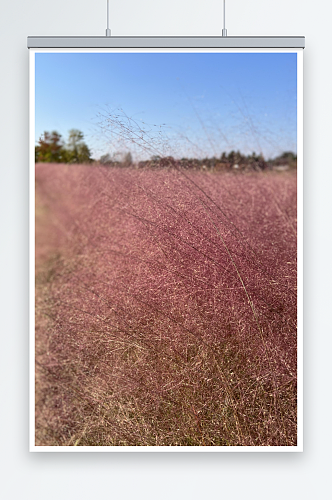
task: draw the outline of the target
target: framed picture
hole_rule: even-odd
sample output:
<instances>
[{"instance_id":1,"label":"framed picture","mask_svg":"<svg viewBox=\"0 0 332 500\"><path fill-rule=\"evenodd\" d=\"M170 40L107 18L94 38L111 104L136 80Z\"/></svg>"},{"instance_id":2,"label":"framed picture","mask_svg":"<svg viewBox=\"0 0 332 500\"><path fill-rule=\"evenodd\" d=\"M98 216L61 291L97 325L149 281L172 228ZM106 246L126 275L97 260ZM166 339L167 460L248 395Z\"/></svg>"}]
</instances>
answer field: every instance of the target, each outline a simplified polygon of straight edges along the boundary
<instances>
[{"instance_id":1,"label":"framed picture","mask_svg":"<svg viewBox=\"0 0 332 500\"><path fill-rule=\"evenodd\" d=\"M221 47L203 41L193 47L150 44L138 46L129 39L119 47L30 48L30 418L30 451L303 451L303 419L302 230L303 140L303 48Z\"/></svg>"}]
</instances>

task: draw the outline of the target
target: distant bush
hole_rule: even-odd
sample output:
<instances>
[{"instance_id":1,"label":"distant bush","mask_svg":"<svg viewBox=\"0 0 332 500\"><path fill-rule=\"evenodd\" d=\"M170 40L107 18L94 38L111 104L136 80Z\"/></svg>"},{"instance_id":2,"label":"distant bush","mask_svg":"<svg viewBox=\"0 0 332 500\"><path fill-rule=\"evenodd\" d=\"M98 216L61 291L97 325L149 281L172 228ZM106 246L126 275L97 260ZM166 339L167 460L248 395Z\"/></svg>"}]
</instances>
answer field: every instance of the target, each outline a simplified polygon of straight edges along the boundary
<instances>
[{"instance_id":1,"label":"distant bush","mask_svg":"<svg viewBox=\"0 0 332 500\"><path fill-rule=\"evenodd\" d=\"M99 164L108 166L113 167L128 167L132 165L133 161L132 154L129 152L124 153L120 152L115 152L112 156L108 153L101 156L98 162Z\"/></svg>"}]
</instances>

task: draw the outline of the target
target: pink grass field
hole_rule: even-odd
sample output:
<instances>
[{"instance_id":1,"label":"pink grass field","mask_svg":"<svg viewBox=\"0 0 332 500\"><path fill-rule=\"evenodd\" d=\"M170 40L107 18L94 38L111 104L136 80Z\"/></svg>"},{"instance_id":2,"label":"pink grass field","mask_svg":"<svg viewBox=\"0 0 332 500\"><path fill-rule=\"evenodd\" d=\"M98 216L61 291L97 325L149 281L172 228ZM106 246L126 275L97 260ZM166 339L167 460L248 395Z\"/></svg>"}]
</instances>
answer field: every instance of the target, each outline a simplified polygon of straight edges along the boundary
<instances>
[{"instance_id":1,"label":"pink grass field","mask_svg":"<svg viewBox=\"0 0 332 500\"><path fill-rule=\"evenodd\" d=\"M296 172L222 173L179 171L175 169L149 170L81 165L36 164L36 442L39 446L295 446L297 442L297 301Z\"/></svg>"}]
</instances>

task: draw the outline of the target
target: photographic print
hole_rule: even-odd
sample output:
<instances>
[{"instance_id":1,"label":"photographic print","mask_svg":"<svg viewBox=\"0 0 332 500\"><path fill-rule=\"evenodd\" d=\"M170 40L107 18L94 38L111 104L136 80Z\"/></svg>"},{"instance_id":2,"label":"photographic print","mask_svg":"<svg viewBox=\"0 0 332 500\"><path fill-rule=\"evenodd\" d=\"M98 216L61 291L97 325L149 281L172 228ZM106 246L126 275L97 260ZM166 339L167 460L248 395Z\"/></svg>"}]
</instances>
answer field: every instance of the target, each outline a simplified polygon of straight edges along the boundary
<instances>
[{"instance_id":1,"label":"photographic print","mask_svg":"<svg viewBox=\"0 0 332 500\"><path fill-rule=\"evenodd\" d=\"M297 208L302 184L302 50L231 50L167 49L123 50L109 49L101 51L30 50L30 74L31 288L31 443L33 451L147 451L302 451L302 376L298 353L302 346L301 315L301 278L297 263L303 252L297 236L303 219Z\"/></svg>"}]
</instances>

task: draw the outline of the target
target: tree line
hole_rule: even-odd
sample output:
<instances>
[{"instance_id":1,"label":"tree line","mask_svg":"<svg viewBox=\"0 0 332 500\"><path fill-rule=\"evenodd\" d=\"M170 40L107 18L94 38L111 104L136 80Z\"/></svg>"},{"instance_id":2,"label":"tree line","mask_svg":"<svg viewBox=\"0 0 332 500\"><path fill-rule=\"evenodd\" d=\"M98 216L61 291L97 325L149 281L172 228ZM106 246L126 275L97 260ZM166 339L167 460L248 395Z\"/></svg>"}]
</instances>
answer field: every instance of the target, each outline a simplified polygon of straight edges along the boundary
<instances>
[{"instance_id":1,"label":"tree line","mask_svg":"<svg viewBox=\"0 0 332 500\"><path fill-rule=\"evenodd\" d=\"M61 134L55 131L51 132L44 132L42 136L39 139L35 149L35 162L62 163L90 163L93 161L90 150L84 141L84 135L80 130L74 129L70 129L67 144L63 140Z\"/></svg>"},{"instance_id":2,"label":"tree line","mask_svg":"<svg viewBox=\"0 0 332 500\"><path fill-rule=\"evenodd\" d=\"M155 155L148 160L135 163L130 152L116 155L112 157L108 154L101 156L97 163L111 167L128 167L134 165L139 168L171 168L175 166L188 169L218 171L233 169L241 171L260 171L268 169L296 169L297 165L297 155L289 151L283 153L275 158L266 160L262 154L253 153L248 155L244 155L239 151L231 151L228 153L224 152L218 157L208 157L201 159L184 157L179 160L175 160L172 156L164 157ZM80 130L74 129L70 129L67 144L63 140L61 134L55 131L51 132L45 132L40 138L35 149L35 162L60 163L91 163L95 161L91 158L91 154L90 150L84 141L84 135Z\"/></svg>"},{"instance_id":3,"label":"tree line","mask_svg":"<svg viewBox=\"0 0 332 500\"><path fill-rule=\"evenodd\" d=\"M177 166L187 169L217 171L233 170L244 171L259 171L273 169L279 170L297 169L297 156L293 152L287 151L274 158L265 159L263 155L254 153L245 155L238 151L231 151L228 153L224 152L218 157L206 157L201 159L195 158L189 158L183 157L179 161L170 156L166 157L154 156L149 160L139 162L137 166L140 168L159 168Z\"/></svg>"}]
</instances>

